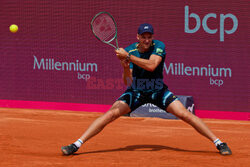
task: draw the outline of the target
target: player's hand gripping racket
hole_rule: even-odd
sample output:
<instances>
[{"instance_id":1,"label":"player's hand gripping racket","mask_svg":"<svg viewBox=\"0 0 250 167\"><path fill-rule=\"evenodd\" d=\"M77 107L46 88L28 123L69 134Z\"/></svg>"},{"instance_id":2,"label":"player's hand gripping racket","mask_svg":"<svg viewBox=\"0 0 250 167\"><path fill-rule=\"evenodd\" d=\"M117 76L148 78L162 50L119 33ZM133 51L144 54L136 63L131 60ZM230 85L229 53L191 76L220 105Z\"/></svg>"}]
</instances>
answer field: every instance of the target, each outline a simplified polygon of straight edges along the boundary
<instances>
[{"instance_id":1,"label":"player's hand gripping racket","mask_svg":"<svg viewBox=\"0 0 250 167\"><path fill-rule=\"evenodd\" d=\"M96 38L105 43L115 48L115 49L119 49L118 45L117 36L117 25L113 17L110 13L106 12L100 12L94 16L91 22L91 27L92 31ZM114 41L115 39L116 45L115 45L110 42Z\"/></svg>"}]
</instances>

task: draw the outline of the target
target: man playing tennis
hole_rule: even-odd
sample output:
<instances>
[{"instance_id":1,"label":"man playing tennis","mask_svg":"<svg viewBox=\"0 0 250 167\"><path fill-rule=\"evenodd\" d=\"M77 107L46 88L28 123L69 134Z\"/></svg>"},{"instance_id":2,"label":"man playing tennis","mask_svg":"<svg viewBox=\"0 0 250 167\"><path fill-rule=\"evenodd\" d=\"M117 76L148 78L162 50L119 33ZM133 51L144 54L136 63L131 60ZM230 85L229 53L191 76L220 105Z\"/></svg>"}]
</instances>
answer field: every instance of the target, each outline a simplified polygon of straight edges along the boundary
<instances>
[{"instance_id":1,"label":"man playing tennis","mask_svg":"<svg viewBox=\"0 0 250 167\"><path fill-rule=\"evenodd\" d=\"M123 68L123 78L124 82L128 87L126 91L122 94L107 112L95 120L77 141L67 146L63 146L61 149L64 155L71 155L79 149L81 145L100 132L108 124L125 114L129 113L145 103L151 103L156 105L166 111L173 114L184 121L189 124L202 135L204 136L213 142L222 155L230 155L232 153L226 143L222 143L204 123L201 119L191 113L187 110L173 93L169 91L167 86L163 82L163 71L166 52L165 51L165 46L163 42L157 40L153 40L154 31L152 25L146 23L139 26L138 31L137 38L139 42L133 44L124 49L122 48L115 50L117 56L120 60Z\"/></svg>"}]
</instances>

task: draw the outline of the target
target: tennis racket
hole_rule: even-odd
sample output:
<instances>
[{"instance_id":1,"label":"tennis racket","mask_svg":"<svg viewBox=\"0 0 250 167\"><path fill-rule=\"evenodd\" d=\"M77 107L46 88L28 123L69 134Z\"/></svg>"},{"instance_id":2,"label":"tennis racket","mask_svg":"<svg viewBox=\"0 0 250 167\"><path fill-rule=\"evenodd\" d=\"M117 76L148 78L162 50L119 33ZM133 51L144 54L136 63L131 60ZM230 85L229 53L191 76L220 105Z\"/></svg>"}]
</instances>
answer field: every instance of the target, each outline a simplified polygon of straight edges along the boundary
<instances>
[{"instance_id":1,"label":"tennis racket","mask_svg":"<svg viewBox=\"0 0 250 167\"><path fill-rule=\"evenodd\" d=\"M110 13L106 12L100 12L94 16L91 22L91 28L93 33L97 39L115 48L116 49L118 49L117 32L117 25L114 18L113 17ZM116 44L113 44L110 42L114 41L114 39Z\"/></svg>"}]
</instances>

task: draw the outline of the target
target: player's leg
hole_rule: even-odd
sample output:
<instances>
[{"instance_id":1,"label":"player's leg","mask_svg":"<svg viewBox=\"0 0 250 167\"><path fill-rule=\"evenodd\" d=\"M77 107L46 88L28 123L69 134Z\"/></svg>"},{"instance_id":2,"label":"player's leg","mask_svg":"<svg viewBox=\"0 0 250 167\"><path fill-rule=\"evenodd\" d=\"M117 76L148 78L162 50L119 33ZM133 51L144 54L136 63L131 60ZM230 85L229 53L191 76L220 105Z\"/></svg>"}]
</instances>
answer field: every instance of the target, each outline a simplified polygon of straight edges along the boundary
<instances>
[{"instance_id":1,"label":"player's leg","mask_svg":"<svg viewBox=\"0 0 250 167\"><path fill-rule=\"evenodd\" d=\"M232 154L231 150L229 148L226 143L222 143L215 135L205 124L202 120L188 111L187 110L179 100L175 100L169 104L167 108L167 112L174 114L177 117L181 119L192 126L195 129L202 135L206 137L213 142L214 142L217 148L223 156L224 155L228 155Z\"/></svg>"},{"instance_id":2,"label":"player's leg","mask_svg":"<svg viewBox=\"0 0 250 167\"><path fill-rule=\"evenodd\" d=\"M192 112L187 111L187 110L179 100L176 100L169 104L169 105L167 108L167 112L171 113L177 117L181 119L192 126L201 134L206 137L210 140L213 141L217 139L217 138L210 129L206 126L204 122L196 116L191 113Z\"/></svg>"},{"instance_id":3,"label":"player's leg","mask_svg":"<svg viewBox=\"0 0 250 167\"><path fill-rule=\"evenodd\" d=\"M116 101L108 111L94 121L83 134L76 142L67 146L63 146L61 149L64 155L70 155L77 151L80 148L81 144L85 142L96 135L102 131L105 126L121 116L130 112L130 108L128 104L124 102L119 100L120 101Z\"/></svg>"},{"instance_id":4,"label":"player's leg","mask_svg":"<svg viewBox=\"0 0 250 167\"><path fill-rule=\"evenodd\" d=\"M116 101L112 106L109 111L108 111L104 114L95 120L83 134L80 138L82 141L84 143L91 138L100 132L105 126L121 116L130 112L130 110L129 105L122 101Z\"/></svg>"},{"instance_id":5,"label":"player's leg","mask_svg":"<svg viewBox=\"0 0 250 167\"><path fill-rule=\"evenodd\" d=\"M205 124L203 121L196 116L189 112L178 99L177 97L173 95L173 93L169 91L167 87L166 86L160 91L154 92L152 95L151 99L157 106L181 119L196 129L200 134L204 136L210 140L214 143L221 154L225 155L229 155L231 154L231 150L229 148L226 143L222 143L214 134Z\"/></svg>"},{"instance_id":6,"label":"player's leg","mask_svg":"<svg viewBox=\"0 0 250 167\"><path fill-rule=\"evenodd\" d=\"M206 125L197 117L191 113L186 110L186 109L178 99L177 97L173 95L173 93L169 91L167 87L165 87L160 91L156 92L152 94L152 100L156 105L179 118L186 122L195 128L198 132L212 141L216 140L216 137Z\"/></svg>"}]
</instances>

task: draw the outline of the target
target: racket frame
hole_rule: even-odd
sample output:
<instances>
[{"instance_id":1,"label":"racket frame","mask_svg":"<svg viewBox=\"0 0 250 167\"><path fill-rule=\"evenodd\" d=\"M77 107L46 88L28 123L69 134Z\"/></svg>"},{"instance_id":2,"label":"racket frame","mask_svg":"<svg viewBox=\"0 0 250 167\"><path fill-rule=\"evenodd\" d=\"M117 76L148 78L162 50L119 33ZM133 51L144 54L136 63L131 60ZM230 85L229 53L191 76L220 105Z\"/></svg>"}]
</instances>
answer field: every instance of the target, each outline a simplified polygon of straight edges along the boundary
<instances>
[{"instance_id":1,"label":"racket frame","mask_svg":"<svg viewBox=\"0 0 250 167\"><path fill-rule=\"evenodd\" d=\"M91 29L96 38L104 43L105 43L115 48L116 49L118 49L119 48L117 38L117 24L113 16L108 12L103 11L98 13L92 18L91 25ZM110 16L110 17L113 21L115 25L115 34L113 38L108 41L101 40L95 33L92 25L95 19L100 15L102 14L106 14ZM116 46L110 43L115 39L116 43Z\"/></svg>"}]
</instances>

